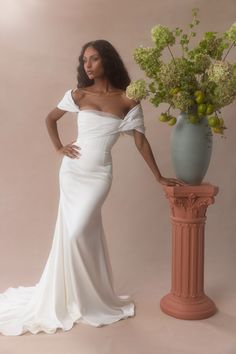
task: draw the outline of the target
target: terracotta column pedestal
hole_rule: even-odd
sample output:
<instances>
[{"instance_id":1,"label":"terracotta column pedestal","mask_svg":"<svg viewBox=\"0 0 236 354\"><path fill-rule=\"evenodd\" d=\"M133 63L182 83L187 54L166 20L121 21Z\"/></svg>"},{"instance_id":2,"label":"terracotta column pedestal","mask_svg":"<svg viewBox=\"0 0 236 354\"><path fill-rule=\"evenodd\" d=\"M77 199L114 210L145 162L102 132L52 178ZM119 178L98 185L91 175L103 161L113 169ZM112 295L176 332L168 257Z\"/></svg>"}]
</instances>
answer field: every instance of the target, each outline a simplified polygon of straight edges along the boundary
<instances>
[{"instance_id":1,"label":"terracotta column pedestal","mask_svg":"<svg viewBox=\"0 0 236 354\"><path fill-rule=\"evenodd\" d=\"M212 316L216 311L216 307L214 303L204 292L204 231L206 218L205 214L208 206L214 203L214 197L218 192L218 187L208 184L202 184L198 186L178 186L172 187L168 186L164 186L164 190L169 202L171 210L172 228L172 284L170 293L162 298L160 304L162 311L169 315L181 319L192 320L203 319Z\"/></svg>"}]
</instances>

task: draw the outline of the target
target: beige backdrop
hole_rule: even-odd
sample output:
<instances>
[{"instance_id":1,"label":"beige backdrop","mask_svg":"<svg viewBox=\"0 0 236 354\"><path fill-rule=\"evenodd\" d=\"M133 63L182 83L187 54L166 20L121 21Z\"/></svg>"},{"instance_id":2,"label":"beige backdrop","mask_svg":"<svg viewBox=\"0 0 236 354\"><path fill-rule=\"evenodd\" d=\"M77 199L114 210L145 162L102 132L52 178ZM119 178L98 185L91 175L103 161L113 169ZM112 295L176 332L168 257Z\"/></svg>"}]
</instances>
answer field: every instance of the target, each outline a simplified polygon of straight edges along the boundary
<instances>
[{"instance_id":1,"label":"beige backdrop","mask_svg":"<svg viewBox=\"0 0 236 354\"><path fill-rule=\"evenodd\" d=\"M1 79L0 156L1 165L0 184L1 191L0 206L0 292L9 286L32 285L38 281L48 256L53 236L59 198L58 178L61 156L57 155L46 131L45 116L59 101L68 89L76 86L76 73L77 59L83 43L95 39L107 39L118 49L133 79L142 78L143 74L133 60L132 55L134 48L140 45L151 45L150 28L159 23L175 27L181 25L186 28L191 19L191 8L200 7L200 33L208 30L225 31L236 19L236 0L230 0L164 0L131 1L94 0L0 0L0 75ZM178 321L163 314L159 308L159 299L170 290L170 236L169 209L161 186L156 182L152 173L135 147L133 138L121 136L113 149L114 175L112 188L103 208L103 218L116 284L117 291L133 294L139 306L136 317L101 330L76 326L69 334L55 336L66 341L74 334L74 342L70 342L72 354L76 352L78 335L83 346L81 353L136 353L150 354L167 352L172 353L236 353L235 335L236 331L235 265L236 194L235 190L236 172L235 145L236 131L236 103L222 110L228 128L225 139L214 136L214 151L206 180L220 187L215 205L209 207L206 231L205 290L215 301L220 311L210 320L195 322ZM170 160L169 141L171 128L159 122L157 117L165 106L155 109L147 102L143 101L147 137L151 145L162 175L174 176ZM59 123L59 131L63 142L67 143L76 138L76 116L68 112ZM10 339L1 339L6 353L31 352L32 336ZM38 353L64 353L69 343L53 342L55 348L47 351L48 336L44 335L44 342L38 341ZM233 49L228 59L236 61L236 49ZM87 334L94 337L92 342L85 339Z\"/></svg>"}]
</instances>

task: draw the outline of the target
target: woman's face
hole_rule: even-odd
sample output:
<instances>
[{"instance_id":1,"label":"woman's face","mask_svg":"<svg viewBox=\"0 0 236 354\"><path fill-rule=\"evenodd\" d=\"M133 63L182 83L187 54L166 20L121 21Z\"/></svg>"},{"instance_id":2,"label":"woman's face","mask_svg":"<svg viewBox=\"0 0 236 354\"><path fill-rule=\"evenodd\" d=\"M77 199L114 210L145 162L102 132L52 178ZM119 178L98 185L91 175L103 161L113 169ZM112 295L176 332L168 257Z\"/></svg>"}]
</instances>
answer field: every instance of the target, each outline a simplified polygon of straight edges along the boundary
<instances>
[{"instance_id":1,"label":"woman's face","mask_svg":"<svg viewBox=\"0 0 236 354\"><path fill-rule=\"evenodd\" d=\"M102 63L102 59L98 51L92 47L88 47L85 51L83 56L84 68L85 71L90 80L95 78L104 76L104 69Z\"/></svg>"}]
</instances>

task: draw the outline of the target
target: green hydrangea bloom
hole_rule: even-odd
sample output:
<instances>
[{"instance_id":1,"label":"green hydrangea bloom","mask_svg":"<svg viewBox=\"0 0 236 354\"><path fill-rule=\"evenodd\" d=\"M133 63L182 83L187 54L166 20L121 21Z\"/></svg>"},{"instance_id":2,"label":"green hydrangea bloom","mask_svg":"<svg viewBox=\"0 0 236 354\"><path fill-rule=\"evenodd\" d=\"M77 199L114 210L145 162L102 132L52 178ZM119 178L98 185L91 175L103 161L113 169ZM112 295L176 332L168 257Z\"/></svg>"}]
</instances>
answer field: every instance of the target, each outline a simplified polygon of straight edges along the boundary
<instances>
[{"instance_id":1,"label":"green hydrangea bloom","mask_svg":"<svg viewBox=\"0 0 236 354\"><path fill-rule=\"evenodd\" d=\"M172 90L170 89L177 86L186 89L184 90L189 90L193 91L197 86L197 81L193 72L192 65L189 61L184 58L175 58L177 59L172 59L169 63L165 64L163 63L160 68L159 75L159 82L160 80L167 90Z\"/></svg>"},{"instance_id":2,"label":"green hydrangea bloom","mask_svg":"<svg viewBox=\"0 0 236 354\"><path fill-rule=\"evenodd\" d=\"M236 96L236 88L235 90L236 84L236 80L230 82L226 82L222 87L218 86L216 87L214 91L214 95L212 97L212 103L214 104L217 109L219 109L227 105L228 105L234 101Z\"/></svg>"},{"instance_id":3,"label":"green hydrangea bloom","mask_svg":"<svg viewBox=\"0 0 236 354\"><path fill-rule=\"evenodd\" d=\"M220 61L216 61L216 62L212 64L209 68L207 72L210 82L214 83L213 91L209 92L209 96L211 96L211 100L218 109L232 103L236 96L236 73L235 66L229 63Z\"/></svg>"},{"instance_id":4,"label":"green hydrangea bloom","mask_svg":"<svg viewBox=\"0 0 236 354\"><path fill-rule=\"evenodd\" d=\"M166 47L169 45L170 46L172 46L175 42L175 38L173 34L168 28L168 27L160 25L157 25L151 29L151 35L152 39L155 44L157 49L160 51L161 51Z\"/></svg>"},{"instance_id":5,"label":"green hydrangea bloom","mask_svg":"<svg viewBox=\"0 0 236 354\"><path fill-rule=\"evenodd\" d=\"M191 108L193 105L193 99L190 93L185 91L180 91L175 95L173 96L172 101L175 108L179 109L184 112L189 112Z\"/></svg>"},{"instance_id":6,"label":"green hydrangea bloom","mask_svg":"<svg viewBox=\"0 0 236 354\"><path fill-rule=\"evenodd\" d=\"M230 64L226 62L220 61L216 61L210 65L207 71L208 76L209 80L219 84L219 83L223 83L222 84L226 81L230 81L233 74L233 66Z\"/></svg>"},{"instance_id":7,"label":"green hydrangea bloom","mask_svg":"<svg viewBox=\"0 0 236 354\"><path fill-rule=\"evenodd\" d=\"M140 46L141 47L135 49L134 51L134 55L133 55L135 60L139 65L141 69L145 71L147 76L150 78L155 78L157 77L158 69L160 65L160 59L159 61L160 55L160 51L156 48L147 47L147 48Z\"/></svg>"},{"instance_id":8,"label":"green hydrangea bloom","mask_svg":"<svg viewBox=\"0 0 236 354\"><path fill-rule=\"evenodd\" d=\"M126 89L126 96L131 99L138 100L140 100L146 98L148 95L148 91L146 87L146 83L143 79L139 79L139 80L132 81L128 87Z\"/></svg>"}]
</instances>

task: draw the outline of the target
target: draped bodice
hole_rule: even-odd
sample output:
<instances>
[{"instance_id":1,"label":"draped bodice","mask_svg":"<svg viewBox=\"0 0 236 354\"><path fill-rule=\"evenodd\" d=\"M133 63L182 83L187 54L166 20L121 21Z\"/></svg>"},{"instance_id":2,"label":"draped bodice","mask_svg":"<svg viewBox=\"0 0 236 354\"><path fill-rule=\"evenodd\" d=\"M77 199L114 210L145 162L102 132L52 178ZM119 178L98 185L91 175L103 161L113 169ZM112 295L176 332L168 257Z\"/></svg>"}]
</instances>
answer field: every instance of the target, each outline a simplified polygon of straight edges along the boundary
<instances>
[{"instance_id":1,"label":"draped bodice","mask_svg":"<svg viewBox=\"0 0 236 354\"><path fill-rule=\"evenodd\" d=\"M90 158L92 160L96 160L97 163L103 165L111 162L111 157L110 152L113 145L114 145L121 133L125 133L132 137L134 129L144 134L146 129L144 125L143 115L143 111L140 103L135 106L126 114L124 118L121 118L111 113L92 109L81 109L74 101L72 95L72 91L70 88L64 95L64 96L57 106L60 109L71 112L77 112L77 119L78 135L75 144L78 144L81 148L86 158Z\"/></svg>"},{"instance_id":2,"label":"draped bodice","mask_svg":"<svg viewBox=\"0 0 236 354\"><path fill-rule=\"evenodd\" d=\"M78 105L74 101L72 95L72 88L64 93L64 96L58 104L57 107L63 110L71 112L77 112L78 126L79 131L77 132L82 136L88 138L93 138L116 133L124 132L130 135L133 135L133 129L140 131L144 134L146 129L144 125L142 105L140 103L135 106L126 114L124 118L121 118L111 113L97 110L89 109L80 109Z\"/></svg>"}]
</instances>

